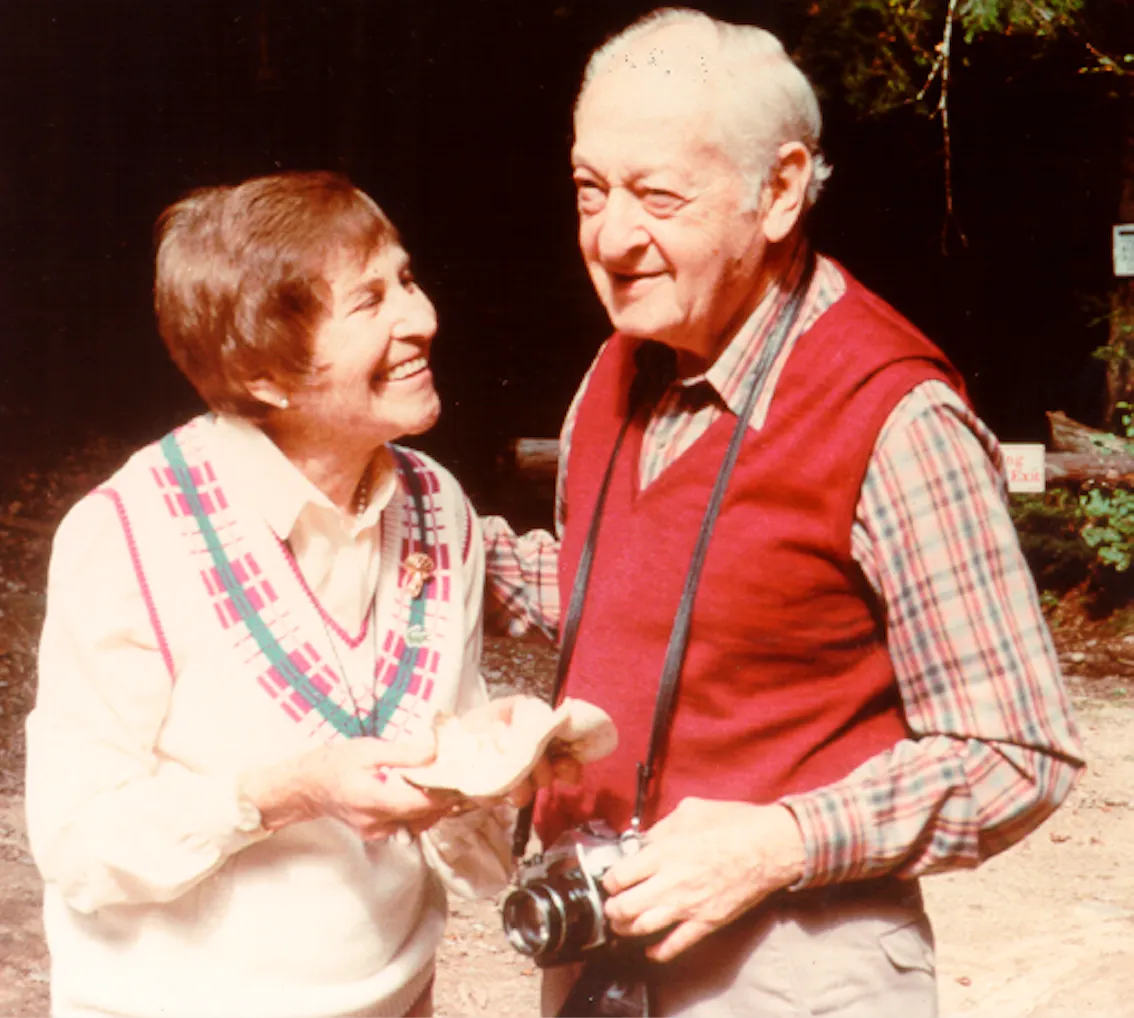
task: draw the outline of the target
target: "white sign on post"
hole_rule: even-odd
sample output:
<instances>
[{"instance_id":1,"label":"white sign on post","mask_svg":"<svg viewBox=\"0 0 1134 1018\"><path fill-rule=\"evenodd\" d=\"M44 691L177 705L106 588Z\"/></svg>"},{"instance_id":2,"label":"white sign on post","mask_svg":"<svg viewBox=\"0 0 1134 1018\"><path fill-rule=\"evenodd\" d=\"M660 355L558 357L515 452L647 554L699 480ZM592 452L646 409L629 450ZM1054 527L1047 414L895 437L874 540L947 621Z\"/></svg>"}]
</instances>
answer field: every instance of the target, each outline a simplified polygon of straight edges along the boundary
<instances>
[{"instance_id":1,"label":"white sign on post","mask_svg":"<svg viewBox=\"0 0 1134 1018\"><path fill-rule=\"evenodd\" d=\"M1009 491L1013 493L1041 493L1045 491L1045 446L1041 443L1002 443L1002 449L1004 454Z\"/></svg>"},{"instance_id":2,"label":"white sign on post","mask_svg":"<svg viewBox=\"0 0 1134 1018\"><path fill-rule=\"evenodd\" d=\"M1114 276L1119 277L1134 277L1134 224L1120 224L1113 226L1112 235L1112 249Z\"/></svg>"}]
</instances>

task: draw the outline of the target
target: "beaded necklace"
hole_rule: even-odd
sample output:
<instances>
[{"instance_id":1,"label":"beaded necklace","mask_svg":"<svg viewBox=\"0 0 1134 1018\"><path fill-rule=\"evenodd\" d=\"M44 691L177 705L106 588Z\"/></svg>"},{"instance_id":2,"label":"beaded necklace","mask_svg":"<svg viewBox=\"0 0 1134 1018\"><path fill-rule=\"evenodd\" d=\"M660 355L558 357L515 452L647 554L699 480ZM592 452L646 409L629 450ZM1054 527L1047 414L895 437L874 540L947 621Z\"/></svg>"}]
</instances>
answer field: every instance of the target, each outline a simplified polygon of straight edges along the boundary
<instances>
[{"instance_id":1,"label":"beaded necklace","mask_svg":"<svg viewBox=\"0 0 1134 1018\"><path fill-rule=\"evenodd\" d=\"M425 586L432 579L435 567L429 544L425 516L424 499L419 478L409 457L396 447L390 446L400 477L409 492L417 519L418 550L410 553L401 563L401 574L406 577L405 584L411 600L409 621L403 643L403 652L392 684L380 701L378 694L377 657L377 588L371 592L369 606L371 692L373 707L369 713L363 711L356 696L332 634L321 611L319 616L358 724L358 734L377 737L389 718L412 674L425 634ZM363 509L368 500L373 479L373 460L360 484L354 502L355 515Z\"/></svg>"}]
</instances>

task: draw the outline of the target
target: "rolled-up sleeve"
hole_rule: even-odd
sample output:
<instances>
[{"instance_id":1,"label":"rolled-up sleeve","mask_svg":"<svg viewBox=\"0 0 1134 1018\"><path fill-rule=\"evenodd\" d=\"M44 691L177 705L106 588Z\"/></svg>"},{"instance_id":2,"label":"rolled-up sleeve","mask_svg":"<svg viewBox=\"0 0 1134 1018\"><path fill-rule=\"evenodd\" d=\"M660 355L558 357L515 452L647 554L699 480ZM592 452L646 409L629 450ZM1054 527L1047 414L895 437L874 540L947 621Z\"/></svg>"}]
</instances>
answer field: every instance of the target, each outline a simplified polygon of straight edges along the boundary
<instances>
[{"instance_id":1,"label":"rolled-up sleeve","mask_svg":"<svg viewBox=\"0 0 1134 1018\"><path fill-rule=\"evenodd\" d=\"M883 606L890 650L910 735L836 784L784 800L800 823L808 853L802 887L893 873L910 878L951 868L971 867L1016 842L1043 821L1068 794L1083 764L1082 750L1055 651L1007 507L998 446L992 435L957 396L940 383L926 383L904 398L882 431L865 481L854 530L854 554Z\"/></svg>"},{"instance_id":2,"label":"rolled-up sleeve","mask_svg":"<svg viewBox=\"0 0 1134 1018\"><path fill-rule=\"evenodd\" d=\"M56 534L49 573L46 616L40 644L37 702L27 721L27 814L32 853L45 880L57 886L66 902L80 912L91 912L111 904L173 901L215 870L232 854L267 836L240 796L235 776L199 774L163 756L154 748L170 704L173 682L113 500L96 492L79 503L67 516Z\"/></svg>"},{"instance_id":3,"label":"rolled-up sleeve","mask_svg":"<svg viewBox=\"0 0 1134 1018\"><path fill-rule=\"evenodd\" d=\"M533 626L554 637L560 623L560 602L558 580L559 541L547 531L536 529L517 536L503 517L486 517L482 519L488 575L486 593L486 621L496 630L520 636Z\"/></svg>"}]
</instances>

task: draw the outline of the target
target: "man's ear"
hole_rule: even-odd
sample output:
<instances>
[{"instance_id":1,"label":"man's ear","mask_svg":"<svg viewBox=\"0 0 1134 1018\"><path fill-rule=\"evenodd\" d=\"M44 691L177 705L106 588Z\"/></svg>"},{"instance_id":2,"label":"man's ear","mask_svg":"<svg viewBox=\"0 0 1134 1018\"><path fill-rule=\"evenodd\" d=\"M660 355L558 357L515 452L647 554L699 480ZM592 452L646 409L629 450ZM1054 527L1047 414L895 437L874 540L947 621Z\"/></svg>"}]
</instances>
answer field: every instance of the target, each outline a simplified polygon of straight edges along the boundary
<instances>
[{"instance_id":1,"label":"man's ear","mask_svg":"<svg viewBox=\"0 0 1134 1018\"><path fill-rule=\"evenodd\" d=\"M766 182L763 198L766 209L763 226L766 239L771 243L777 243L788 237L799 221L803 211L806 194L813 172L812 156L804 145L797 141L783 144L778 151L776 161Z\"/></svg>"},{"instance_id":2,"label":"man's ear","mask_svg":"<svg viewBox=\"0 0 1134 1018\"><path fill-rule=\"evenodd\" d=\"M247 382L245 386L248 393L259 402L280 410L288 409L290 402L288 395L278 384L266 377L260 377Z\"/></svg>"}]
</instances>

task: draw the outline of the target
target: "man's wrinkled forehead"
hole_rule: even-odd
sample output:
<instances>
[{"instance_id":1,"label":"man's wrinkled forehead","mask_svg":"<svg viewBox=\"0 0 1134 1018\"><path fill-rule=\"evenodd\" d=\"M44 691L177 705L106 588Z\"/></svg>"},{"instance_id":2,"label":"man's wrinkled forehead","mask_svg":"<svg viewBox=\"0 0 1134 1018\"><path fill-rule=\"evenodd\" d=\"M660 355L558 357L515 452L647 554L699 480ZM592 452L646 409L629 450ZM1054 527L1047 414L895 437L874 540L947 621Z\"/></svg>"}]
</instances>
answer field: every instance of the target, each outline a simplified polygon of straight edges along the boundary
<instances>
[{"instance_id":1,"label":"man's wrinkled forehead","mask_svg":"<svg viewBox=\"0 0 1134 1018\"><path fill-rule=\"evenodd\" d=\"M618 79L619 84L647 90L658 88L669 89L712 83L721 69L719 36L712 26L684 23L664 26L633 39L606 60L580 98L592 87Z\"/></svg>"},{"instance_id":2,"label":"man's wrinkled forehead","mask_svg":"<svg viewBox=\"0 0 1134 1018\"><path fill-rule=\"evenodd\" d=\"M684 163L693 154L725 147L722 135L722 97L704 53L688 45L688 39L670 40L660 31L638 41L628 53L618 54L594 76L581 96L575 112L575 135L572 153L573 163L622 163L633 152L633 161L654 165Z\"/></svg>"},{"instance_id":3,"label":"man's wrinkled forehead","mask_svg":"<svg viewBox=\"0 0 1134 1018\"><path fill-rule=\"evenodd\" d=\"M600 65L581 93L575 111L576 141L597 126L605 132L630 129L647 121L684 134L693 123L698 124L697 135L716 134L723 104L720 47L715 28L699 25L678 24L663 27L631 40Z\"/></svg>"}]
</instances>

